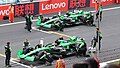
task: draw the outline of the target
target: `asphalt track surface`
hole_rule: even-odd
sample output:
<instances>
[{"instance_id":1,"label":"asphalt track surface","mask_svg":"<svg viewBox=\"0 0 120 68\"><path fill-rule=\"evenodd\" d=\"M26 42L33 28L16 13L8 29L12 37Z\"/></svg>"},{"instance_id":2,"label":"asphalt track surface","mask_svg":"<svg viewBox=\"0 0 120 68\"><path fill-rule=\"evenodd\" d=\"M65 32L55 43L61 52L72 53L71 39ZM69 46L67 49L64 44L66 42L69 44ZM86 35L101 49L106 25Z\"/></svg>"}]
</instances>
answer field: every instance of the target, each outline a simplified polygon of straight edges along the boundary
<instances>
[{"instance_id":1,"label":"asphalt track surface","mask_svg":"<svg viewBox=\"0 0 120 68\"><path fill-rule=\"evenodd\" d=\"M24 28L24 23L21 24L12 25L6 26L0 26L0 68L4 68L4 61L5 57L3 57L4 55L4 45L6 45L6 42L9 41L11 42L12 52L12 57L16 59L18 59L17 58L16 54L19 49L22 49L23 43L26 38L27 38L33 47L38 43L41 38L43 38L45 44L55 41L61 34L66 37L63 38L67 39L70 36L76 36L85 38L87 43L88 47L90 46L90 42L93 36L95 36L96 27L92 27L81 25L82 26L78 26L67 28L65 28L64 32L46 32L34 30L33 29L31 33L27 32ZM120 45L120 36L119 38L120 32L120 8L118 9L111 10L105 11L103 13L103 19L101 23L100 24L100 30L102 31L103 35L102 44L101 53L98 55L100 56L99 58L101 62L105 62L106 61L115 59L120 58ZM72 68L72 64L79 62L84 59L87 59L83 57L75 58L77 57L73 56L71 57L65 58L66 63L66 67L68 68ZM15 60L11 61L12 68L26 68L27 66L19 64L14 62L14 61ZM55 61L54 61L52 66L47 66L41 65L43 66L37 66L37 68L55 68ZM23 21L25 20L21 17L15 19L15 22ZM112 6L103 7L105 8L116 7L120 7L120 5L110 5ZM3 21L0 21L1 25L7 23L7 20ZM93 8L86 8L83 10L93 10ZM47 16L51 16L54 14L50 14L48 15L44 15ZM97 24L97 21L95 21L95 24ZM33 27L36 27L34 23Z\"/></svg>"}]
</instances>

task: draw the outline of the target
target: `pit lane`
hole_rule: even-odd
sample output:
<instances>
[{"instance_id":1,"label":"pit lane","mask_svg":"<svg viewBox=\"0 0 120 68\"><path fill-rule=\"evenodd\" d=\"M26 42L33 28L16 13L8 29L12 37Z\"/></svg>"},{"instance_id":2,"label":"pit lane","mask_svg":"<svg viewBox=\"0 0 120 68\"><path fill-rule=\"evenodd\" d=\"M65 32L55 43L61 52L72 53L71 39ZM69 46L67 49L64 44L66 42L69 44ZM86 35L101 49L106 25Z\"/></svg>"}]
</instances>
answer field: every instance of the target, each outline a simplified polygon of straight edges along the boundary
<instances>
[{"instance_id":1,"label":"pit lane","mask_svg":"<svg viewBox=\"0 0 120 68\"><path fill-rule=\"evenodd\" d=\"M24 24L21 24L17 25L12 25L10 26L0 27L0 45L1 43L0 53L4 54L4 46L8 40L9 41L11 42L11 46L13 50L12 53L12 57L18 58L16 56L16 54L18 49L22 49L22 45L24 40L26 39L24 38L28 38L31 44L31 46L35 46L35 44L37 44L41 38L44 38L45 42L44 40L45 43L49 42L53 42L54 41L59 37L58 34L48 34L43 32L35 31L34 30L30 33L23 29L24 28ZM117 10L105 11L104 14L103 20L100 24L100 28L103 33L103 37L102 44L103 44L101 52L102 51L108 50L111 49L111 50L115 49L115 51L109 51L105 53L103 51L102 53L100 58L101 62L106 61L113 59L120 58L120 56L115 57L113 57L117 55L114 53L120 52L120 50L116 50L117 47L119 47L120 43L119 44L120 40L119 36L120 34L120 30L119 32L120 26L119 28L120 22L119 24L120 18L119 20L120 16L120 12L119 14L120 9L115 9ZM95 27L81 26L77 26L75 27L67 28L66 27L65 32L54 32L57 33L62 34L70 36L74 36L75 34L75 36L84 37L86 40L89 47L90 45L90 41L95 34ZM75 62L79 62L85 57L76 58L74 55L73 57L65 58L66 62L67 68L71 68L72 64L77 63ZM1 62L0 64L2 68L4 68L4 61L3 63L4 59L5 58L1 57L0 56ZM11 68L21 68L21 66L13 63L11 61L11 63L13 67ZM55 61L54 61L52 66L49 66L49 68L54 68L55 66ZM38 68L48 68L48 66L44 66L44 65L42 66L38 66ZM113 56L110 55L106 55L109 53L113 55ZM78 28L75 30L73 28ZM65 37L66 39L68 38L66 37ZM73 29L74 30L70 30L72 29ZM107 57L112 57L110 58Z\"/></svg>"}]
</instances>

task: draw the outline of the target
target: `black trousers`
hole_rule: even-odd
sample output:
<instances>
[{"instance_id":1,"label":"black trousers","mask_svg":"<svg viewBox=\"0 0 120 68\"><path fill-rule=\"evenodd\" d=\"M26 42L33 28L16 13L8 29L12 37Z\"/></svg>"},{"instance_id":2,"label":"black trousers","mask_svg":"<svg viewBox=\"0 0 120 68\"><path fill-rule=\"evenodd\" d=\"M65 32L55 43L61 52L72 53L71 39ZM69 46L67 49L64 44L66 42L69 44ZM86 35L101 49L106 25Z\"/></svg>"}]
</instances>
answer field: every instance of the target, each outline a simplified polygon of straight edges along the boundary
<instances>
[{"instance_id":1,"label":"black trousers","mask_svg":"<svg viewBox=\"0 0 120 68\"><path fill-rule=\"evenodd\" d=\"M6 55L5 64L6 66L10 65L10 60L11 56L10 55Z\"/></svg>"},{"instance_id":2,"label":"black trousers","mask_svg":"<svg viewBox=\"0 0 120 68\"><path fill-rule=\"evenodd\" d=\"M102 12L100 12L100 22L102 19Z\"/></svg>"}]
</instances>

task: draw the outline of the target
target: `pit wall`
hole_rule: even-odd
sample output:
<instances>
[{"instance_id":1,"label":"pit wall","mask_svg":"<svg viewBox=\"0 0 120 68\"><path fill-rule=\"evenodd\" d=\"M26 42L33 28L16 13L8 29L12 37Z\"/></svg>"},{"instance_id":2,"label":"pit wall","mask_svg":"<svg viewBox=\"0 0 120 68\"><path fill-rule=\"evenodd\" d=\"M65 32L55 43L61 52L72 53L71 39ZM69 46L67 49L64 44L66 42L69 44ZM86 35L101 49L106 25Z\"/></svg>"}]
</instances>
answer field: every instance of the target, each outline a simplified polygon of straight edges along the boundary
<instances>
[{"instance_id":1,"label":"pit wall","mask_svg":"<svg viewBox=\"0 0 120 68\"><path fill-rule=\"evenodd\" d=\"M26 3L22 4L18 4L14 5L14 16L17 17L22 16L29 13L29 12L34 15L42 13L43 14L47 14L57 12L66 11L71 9L80 8L90 7L94 7L95 1L96 0L46 0L44 1L38 2ZM5 18L3 17L9 16L9 5L0 5L0 20L2 20ZM117 3L118 5L120 2L120 0L97 0L102 3L103 6L109 5Z\"/></svg>"}]
</instances>

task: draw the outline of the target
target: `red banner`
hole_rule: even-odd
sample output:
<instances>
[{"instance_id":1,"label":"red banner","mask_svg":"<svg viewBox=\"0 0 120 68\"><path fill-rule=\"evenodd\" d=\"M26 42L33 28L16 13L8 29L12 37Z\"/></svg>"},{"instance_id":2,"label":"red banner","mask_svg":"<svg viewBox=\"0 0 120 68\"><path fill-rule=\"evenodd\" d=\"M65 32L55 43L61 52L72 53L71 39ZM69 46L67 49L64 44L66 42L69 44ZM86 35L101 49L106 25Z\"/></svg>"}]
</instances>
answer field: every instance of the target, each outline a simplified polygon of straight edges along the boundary
<instances>
[{"instance_id":1,"label":"red banner","mask_svg":"<svg viewBox=\"0 0 120 68\"><path fill-rule=\"evenodd\" d=\"M15 5L14 9L15 11L14 10L15 16L20 16L31 13L32 14L34 14L34 9L35 11L34 7L34 3L30 3L26 4L21 4Z\"/></svg>"},{"instance_id":2,"label":"red banner","mask_svg":"<svg viewBox=\"0 0 120 68\"><path fill-rule=\"evenodd\" d=\"M4 5L6 6L0 6L0 20L4 20L3 19L4 16L8 16L9 14L9 5Z\"/></svg>"},{"instance_id":3,"label":"red banner","mask_svg":"<svg viewBox=\"0 0 120 68\"><path fill-rule=\"evenodd\" d=\"M116 0L116 3L119 4L120 4L120 0Z\"/></svg>"},{"instance_id":4,"label":"red banner","mask_svg":"<svg viewBox=\"0 0 120 68\"><path fill-rule=\"evenodd\" d=\"M56 12L68 10L68 0L51 0L47 1L41 2L39 4L40 7L39 8L39 13L46 14Z\"/></svg>"},{"instance_id":5,"label":"red banner","mask_svg":"<svg viewBox=\"0 0 120 68\"><path fill-rule=\"evenodd\" d=\"M103 6L107 5L114 4L114 0L98 0L100 3L101 1L101 3ZM95 5L95 1L97 0L90 0L90 7L94 7Z\"/></svg>"}]
</instances>

